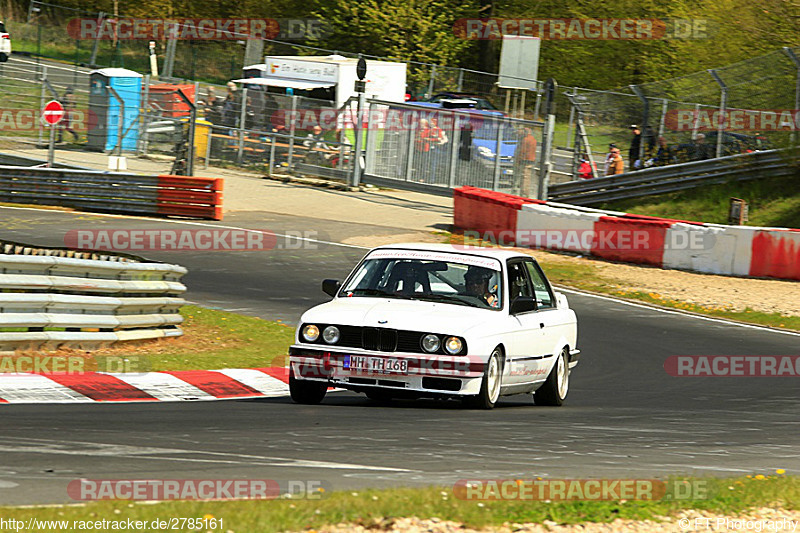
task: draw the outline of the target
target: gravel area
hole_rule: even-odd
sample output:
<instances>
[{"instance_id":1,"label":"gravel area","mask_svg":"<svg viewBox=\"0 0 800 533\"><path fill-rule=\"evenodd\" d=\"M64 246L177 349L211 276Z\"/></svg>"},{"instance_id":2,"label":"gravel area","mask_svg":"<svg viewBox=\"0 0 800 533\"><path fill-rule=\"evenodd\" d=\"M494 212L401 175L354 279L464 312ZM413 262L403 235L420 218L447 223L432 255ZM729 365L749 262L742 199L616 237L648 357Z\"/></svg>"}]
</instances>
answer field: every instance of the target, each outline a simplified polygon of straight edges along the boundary
<instances>
[{"instance_id":1,"label":"gravel area","mask_svg":"<svg viewBox=\"0 0 800 533\"><path fill-rule=\"evenodd\" d=\"M585 523L574 525L561 525L551 521L545 521L541 524L533 523L520 524L514 523L507 523L500 527L491 527L483 529L470 529L457 522L440 520L436 518L427 519L407 518L376 520L374 524L358 525L344 523L320 528L316 533L342 533L346 532L363 533L379 531L403 533L552 533L659 532L676 532L795 531L800 528L800 511L789 511L778 508L758 508L733 516L719 515L702 511L691 510L683 511L672 517L660 517L656 520L626 520L618 519L609 523Z\"/></svg>"}]
</instances>

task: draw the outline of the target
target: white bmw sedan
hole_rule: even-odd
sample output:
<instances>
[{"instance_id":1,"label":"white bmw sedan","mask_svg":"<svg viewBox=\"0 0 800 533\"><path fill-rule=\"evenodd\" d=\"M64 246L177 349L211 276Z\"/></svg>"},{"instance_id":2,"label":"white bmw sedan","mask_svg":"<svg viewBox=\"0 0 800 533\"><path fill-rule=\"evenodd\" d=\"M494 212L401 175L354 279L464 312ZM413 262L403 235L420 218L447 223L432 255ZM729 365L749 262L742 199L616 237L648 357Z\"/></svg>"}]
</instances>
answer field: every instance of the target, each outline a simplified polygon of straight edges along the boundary
<instances>
[{"instance_id":1,"label":"white bmw sedan","mask_svg":"<svg viewBox=\"0 0 800 533\"><path fill-rule=\"evenodd\" d=\"M384 401L396 398L443 397L460 398L470 407L492 409L500 396L532 393L536 405L562 405L568 393L570 371L578 362L576 317L563 294L554 291L538 264L531 256L500 249L423 244L401 244L378 247L369 252L342 284L336 280L324 280L321 288L334 299L304 312L290 351L290 390L293 401L312 405L321 402L330 386L366 393L373 400Z\"/></svg>"}]
</instances>

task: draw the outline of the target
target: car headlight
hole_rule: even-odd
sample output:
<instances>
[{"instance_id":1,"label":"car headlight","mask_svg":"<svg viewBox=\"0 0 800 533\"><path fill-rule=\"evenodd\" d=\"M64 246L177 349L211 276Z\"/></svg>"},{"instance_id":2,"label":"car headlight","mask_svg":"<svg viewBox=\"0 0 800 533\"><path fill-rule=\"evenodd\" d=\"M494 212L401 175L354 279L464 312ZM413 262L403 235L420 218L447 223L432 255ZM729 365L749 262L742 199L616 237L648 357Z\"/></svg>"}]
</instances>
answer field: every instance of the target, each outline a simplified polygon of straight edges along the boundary
<instances>
[{"instance_id":1,"label":"car headlight","mask_svg":"<svg viewBox=\"0 0 800 533\"><path fill-rule=\"evenodd\" d=\"M445 349L450 355L455 355L462 351L463 345L462 341L459 338L451 336L445 340Z\"/></svg>"},{"instance_id":2,"label":"car headlight","mask_svg":"<svg viewBox=\"0 0 800 533\"><path fill-rule=\"evenodd\" d=\"M319 337L320 333L318 327L312 324L309 324L304 327L302 331L302 335L304 339L308 342L315 342Z\"/></svg>"},{"instance_id":3,"label":"car headlight","mask_svg":"<svg viewBox=\"0 0 800 533\"><path fill-rule=\"evenodd\" d=\"M429 353L434 353L438 351L440 347L440 340L438 336L433 334L428 334L423 337L421 343L423 350Z\"/></svg>"},{"instance_id":4,"label":"car headlight","mask_svg":"<svg viewBox=\"0 0 800 533\"><path fill-rule=\"evenodd\" d=\"M329 344L334 344L338 342L340 338L340 330L335 326L330 325L326 327L323 331L322 336L325 342Z\"/></svg>"}]
</instances>

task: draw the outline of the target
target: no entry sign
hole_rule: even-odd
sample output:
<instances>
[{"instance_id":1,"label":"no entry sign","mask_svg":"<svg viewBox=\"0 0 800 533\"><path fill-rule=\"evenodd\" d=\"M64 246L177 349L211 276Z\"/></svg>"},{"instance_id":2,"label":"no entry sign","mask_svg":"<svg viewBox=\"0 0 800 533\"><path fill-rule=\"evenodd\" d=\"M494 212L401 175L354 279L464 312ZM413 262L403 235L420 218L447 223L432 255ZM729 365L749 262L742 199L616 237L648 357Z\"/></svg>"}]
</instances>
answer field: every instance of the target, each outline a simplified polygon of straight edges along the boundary
<instances>
[{"instance_id":1,"label":"no entry sign","mask_svg":"<svg viewBox=\"0 0 800 533\"><path fill-rule=\"evenodd\" d=\"M46 124L55 125L59 123L64 118L64 108L60 102L53 100L46 104L43 111L42 118Z\"/></svg>"}]
</instances>

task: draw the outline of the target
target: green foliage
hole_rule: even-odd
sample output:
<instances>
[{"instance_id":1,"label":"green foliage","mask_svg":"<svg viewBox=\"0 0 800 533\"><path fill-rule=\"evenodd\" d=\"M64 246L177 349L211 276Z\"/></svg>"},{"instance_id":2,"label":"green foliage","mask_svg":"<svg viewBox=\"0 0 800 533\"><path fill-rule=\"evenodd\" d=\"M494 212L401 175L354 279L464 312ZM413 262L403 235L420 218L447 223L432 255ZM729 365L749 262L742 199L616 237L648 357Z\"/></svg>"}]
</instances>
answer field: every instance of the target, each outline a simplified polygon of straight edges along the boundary
<instances>
[{"instance_id":1,"label":"green foliage","mask_svg":"<svg viewBox=\"0 0 800 533\"><path fill-rule=\"evenodd\" d=\"M368 0L362 2L354 2L347 0L317 0L314 15L329 22L334 29L333 36L318 44L327 48L360 52L402 60L449 65L457 65L461 55L472 43L455 37L452 28L455 20L467 16L474 8L474 2L459 3L446 0ZM413 82L422 82L427 79L427 69L422 70L411 66L408 79Z\"/></svg>"},{"instance_id":2,"label":"green foliage","mask_svg":"<svg viewBox=\"0 0 800 533\"><path fill-rule=\"evenodd\" d=\"M713 223L727 224L730 197L745 199L749 206L749 220L748 225L770 227L783 227L800 228L800 176L790 177L760 180L699 187L680 192L643 198L617 201L604 204L602 208L652 216Z\"/></svg>"},{"instance_id":3,"label":"green foliage","mask_svg":"<svg viewBox=\"0 0 800 533\"><path fill-rule=\"evenodd\" d=\"M678 76L736 62L787 46L797 46L800 22L798 4L784 0L764 0L758 3L747 0L614 0L503 0L497 3L486 0L368 0L361 2L341 0L148 0L118 0L119 15L153 18L160 17L316 17L326 20L334 30L328 38L310 43L322 48L390 57L402 60L481 70L496 71L500 49L498 41L464 41L454 34L453 25L460 18L568 18L687 19L707 21L708 38L641 40L543 40L539 72L542 78L554 77L561 85L608 89ZM57 0L59 5L94 12L114 13L115 0ZM1 15L10 20L25 20L29 0L6 0ZM78 15L75 11L46 7L42 15L48 24L65 25L68 19ZM411 66L408 80L417 85L427 82L428 69Z\"/></svg>"}]
</instances>

